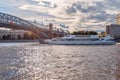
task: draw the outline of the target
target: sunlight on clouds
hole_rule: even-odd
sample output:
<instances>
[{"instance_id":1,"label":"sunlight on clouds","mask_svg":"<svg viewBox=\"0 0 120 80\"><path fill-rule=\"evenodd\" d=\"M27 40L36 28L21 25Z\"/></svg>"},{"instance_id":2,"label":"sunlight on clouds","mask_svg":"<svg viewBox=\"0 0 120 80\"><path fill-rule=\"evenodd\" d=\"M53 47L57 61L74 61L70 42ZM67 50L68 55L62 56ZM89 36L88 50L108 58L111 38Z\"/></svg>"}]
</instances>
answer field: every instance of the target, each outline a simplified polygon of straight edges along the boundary
<instances>
[{"instance_id":1,"label":"sunlight on clouds","mask_svg":"<svg viewBox=\"0 0 120 80\"><path fill-rule=\"evenodd\" d=\"M23 9L33 11L46 13L49 12L49 8L41 6L33 5L25 4L21 6L18 8Z\"/></svg>"},{"instance_id":2,"label":"sunlight on clouds","mask_svg":"<svg viewBox=\"0 0 120 80\"><path fill-rule=\"evenodd\" d=\"M113 10L108 9L107 11L106 9L106 13L111 14L116 14L116 16L119 12L120 14L120 10L111 9Z\"/></svg>"},{"instance_id":3,"label":"sunlight on clouds","mask_svg":"<svg viewBox=\"0 0 120 80\"><path fill-rule=\"evenodd\" d=\"M32 6L30 5L26 4L20 7L18 8L23 9L28 9Z\"/></svg>"},{"instance_id":4,"label":"sunlight on clouds","mask_svg":"<svg viewBox=\"0 0 120 80\"><path fill-rule=\"evenodd\" d=\"M101 21L104 20L104 16L107 16L107 14L112 14L112 15L117 13L120 11L114 10L114 12L111 12L113 11L109 9L110 5L107 5L108 9L106 9L106 5L102 6L97 6L100 5L106 1L104 0L88 0L90 1L84 0L31 0L33 1L37 3L38 4L23 3L25 4L20 5L20 7L18 7L22 10L29 11L36 13L40 13L47 14L50 16L36 15L34 16L38 17L36 18L40 20L47 19L45 20L50 19L51 19L55 20L56 23L58 23L58 25L63 23L70 26L69 29L70 30L72 31L79 26L84 27L93 25L94 26L101 26L108 22L106 21ZM103 7L104 9L102 10L101 8ZM110 1L108 0L105 2ZM40 17L43 16L43 18ZM68 9L68 13L67 11ZM83 24L85 25L82 25Z\"/></svg>"}]
</instances>

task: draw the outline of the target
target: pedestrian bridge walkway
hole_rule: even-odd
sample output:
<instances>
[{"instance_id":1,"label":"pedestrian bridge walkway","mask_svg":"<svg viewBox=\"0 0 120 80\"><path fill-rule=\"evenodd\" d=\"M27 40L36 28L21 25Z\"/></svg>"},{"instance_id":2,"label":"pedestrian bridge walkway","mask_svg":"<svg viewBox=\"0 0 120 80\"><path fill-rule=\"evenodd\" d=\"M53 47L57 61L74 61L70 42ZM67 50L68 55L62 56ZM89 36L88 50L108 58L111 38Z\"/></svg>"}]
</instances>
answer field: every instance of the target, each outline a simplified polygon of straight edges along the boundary
<instances>
[{"instance_id":1,"label":"pedestrian bridge walkway","mask_svg":"<svg viewBox=\"0 0 120 80\"><path fill-rule=\"evenodd\" d=\"M18 17L8 14L0 12L0 27L9 28L18 29L22 30L26 30L31 31L37 34L37 36L38 34L41 39L48 38L52 38L62 36L66 35L65 34L64 30L60 29L55 29L54 30L53 25L45 25L32 22L28 21Z\"/></svg>"}]
</instances>

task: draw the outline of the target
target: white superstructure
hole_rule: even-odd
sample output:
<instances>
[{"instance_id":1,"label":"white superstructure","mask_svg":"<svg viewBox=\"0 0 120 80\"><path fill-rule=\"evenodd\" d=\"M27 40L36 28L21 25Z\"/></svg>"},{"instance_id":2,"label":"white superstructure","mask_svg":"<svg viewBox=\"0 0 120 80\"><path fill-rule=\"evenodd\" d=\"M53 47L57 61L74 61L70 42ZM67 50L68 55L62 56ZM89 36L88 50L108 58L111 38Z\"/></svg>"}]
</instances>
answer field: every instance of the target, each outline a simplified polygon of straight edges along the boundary
<instances>
[{"instance_id":1,"label":"white superstructure","mask_svg":"<svg viewBox=\"0 0 120 80\"><path fill-rule=\"evenodd\" d=\"M100 38L99 36L95 35L70 35L60 38L53 38L55 39L44 41L49 44L53 44L66 45L77 45L82 44L80 45L84 44L86 45L95 44L102 44L100 45L105 44L115 44L114 38L110 36L108 36Z\"/></svg>"}]
</instances>

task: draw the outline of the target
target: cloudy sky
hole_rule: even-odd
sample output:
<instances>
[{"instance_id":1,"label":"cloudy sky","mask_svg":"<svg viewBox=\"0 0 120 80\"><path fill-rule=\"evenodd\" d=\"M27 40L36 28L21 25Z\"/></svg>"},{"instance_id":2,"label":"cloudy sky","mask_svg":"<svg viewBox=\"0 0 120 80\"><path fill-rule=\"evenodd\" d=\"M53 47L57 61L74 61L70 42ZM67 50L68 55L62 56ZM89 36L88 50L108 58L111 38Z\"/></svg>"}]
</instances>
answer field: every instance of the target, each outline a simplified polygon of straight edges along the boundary
<instances>
[{"instance_id":1,"label":"cloudy sky","mask_svg":"<svg viewBox=\"0 0 120 80\"><path fill-rule=\"evenodd\" d=\"M56 26L60 24L65 28L69 28L70 31L77 30L94 30L98 31L101 30L105 30L105 25L108 24L117 22L115 20L116 15L120 13L120 1L118 0L0 0L0 12L2 12L14 15L30 21L34 21L35 19L39 22L51 22L55 24L53 25L57 25ZM65 26L63 26L63 25L67 25Z\"/></svg>"}]
</instances>

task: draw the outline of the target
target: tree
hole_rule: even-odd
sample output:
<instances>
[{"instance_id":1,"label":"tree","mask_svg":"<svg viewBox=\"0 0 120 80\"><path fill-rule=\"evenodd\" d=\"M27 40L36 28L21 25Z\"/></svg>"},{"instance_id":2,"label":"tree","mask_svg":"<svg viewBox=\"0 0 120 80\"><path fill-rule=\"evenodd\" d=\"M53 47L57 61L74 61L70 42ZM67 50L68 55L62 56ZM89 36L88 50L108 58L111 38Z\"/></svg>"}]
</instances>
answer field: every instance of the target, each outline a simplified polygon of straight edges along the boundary
<instances>
[{"instance_id":1,"label":"tree","mask_svg":"<svg viewBox=\"0 0 120 80\"><path fill-rule=\"evenodd\" d=\"M2 38L2 40L6 40L6 35L3 35Z\"/></svg>"},{"instance_id":2,"label":"tree","mask_svg":"<svg viewBox=\"0 0 120 80\"><path fill-rule=\"evenodd\" d=\"M7 40L11 40L11 34L8 34L6 37Z\"/></svg>"},{"instance_id":3,"label":"tree","mask_svg":"<svg viewBox=\"0 0 120 80\"><path fill-rule=\"evenodd\" d=\"M101 36L104 37L105 37L106 33L105 32L101 32Z\"/></svg>"},{"instance_id":4,"label":"tree","mask_svg":"<svg viewBox=\"0 0 120 80\"><path fill-rule=\"evenodd\" d=\"M97 35L97 32L93 31L85 31L81 30L83 31L75 31L71 34L74 35Z\"/></svg>"},{"instance_id":5,"label":"tree","mask_svg":"<svg viewBox=\"0 0 120 80\"><path fill-rule=\"evenodd\" d=\"M17 38L18 39L19 39L20 41L21 37L18 33Z\"/></svg>"}]
</instances>

